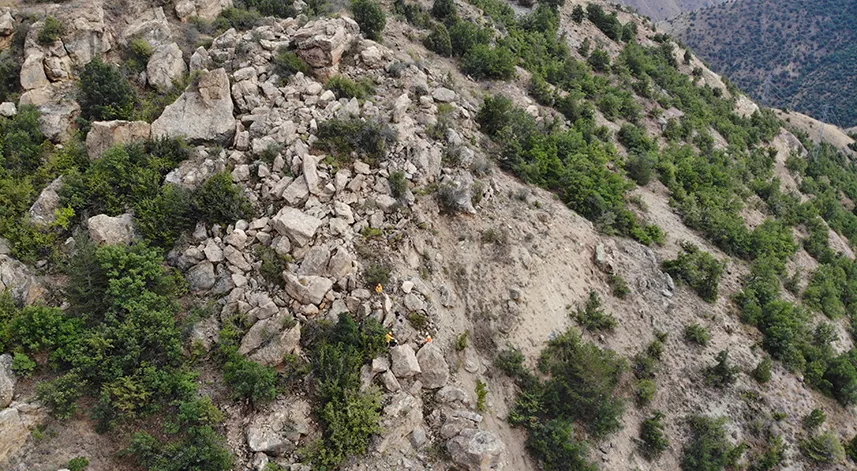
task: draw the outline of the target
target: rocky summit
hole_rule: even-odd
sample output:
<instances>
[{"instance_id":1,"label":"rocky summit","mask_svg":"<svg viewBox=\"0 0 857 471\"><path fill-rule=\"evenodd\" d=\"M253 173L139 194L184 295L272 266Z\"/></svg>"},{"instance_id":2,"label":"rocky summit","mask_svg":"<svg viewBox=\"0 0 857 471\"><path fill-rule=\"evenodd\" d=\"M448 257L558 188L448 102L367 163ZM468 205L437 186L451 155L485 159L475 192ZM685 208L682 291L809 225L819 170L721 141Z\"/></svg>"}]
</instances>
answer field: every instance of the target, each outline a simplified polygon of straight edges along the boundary
<instances>
[{"instance_id":1,"label":"rocky summit","mask_svg":"<svg viewBox=\"0 0 857 471\"><path fill-rule=\"evenodd\" d=\"M851 469L857 456L857 355L854 344L857 170L852 161L855 142L843 129L758 105L645 17L599 1L412 0L335 2L291 0L11 1L0 7L0 448L0 470L302 471L317 470L600 470Z\"/></svg>"}]
</instances>

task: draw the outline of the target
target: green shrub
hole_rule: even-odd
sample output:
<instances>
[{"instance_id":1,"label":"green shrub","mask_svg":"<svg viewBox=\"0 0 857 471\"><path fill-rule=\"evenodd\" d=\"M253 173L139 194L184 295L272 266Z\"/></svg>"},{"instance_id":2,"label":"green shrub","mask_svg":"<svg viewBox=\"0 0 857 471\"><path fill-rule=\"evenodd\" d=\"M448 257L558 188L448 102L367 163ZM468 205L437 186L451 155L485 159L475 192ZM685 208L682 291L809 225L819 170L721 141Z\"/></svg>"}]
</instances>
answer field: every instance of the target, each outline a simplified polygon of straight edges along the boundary
<instances>
[{"instance_id":1,"label":"green shrub","mask_svg":"<svg viewBox=\"0 0 857 471\"><path fill-rule=\"evenodd\" d=\"M533 426L527 439L526 445L532 456L541 462L544 470L555 471L565 470L584 471L597 471L597 466L589 461L588 444L580 440L574 432L572 421L557 419L552 419L543 424L538 423Z\"/></svg>"},{"instance_id":2,"label":"green shrub","mask_svg":"<svg viewBox=\"0 0 857 471\"><path fill-rule=\"evenodd\" d=\"M594 71L599 72L607 72L610 68L610 58L607 52L599 48L597 48L590 54L587 61Z\"/></svg>"},{"instance_id":3,"label":"green shrub","mask_svg":"<svg viewBox=\"0 0 857 471\"><path fill-rule=\"evenodd\" d=\"M661 454L661 453L669 448L669 439L665 436L663 420L665 416L661 411L655 411L653 415L647 418L642 422L640 430L640 437L641 441L640 448L644 456L650 460L656 460Z\"/></svg>"},{"instance_id":4,"label":"green shrub","mask_svg":"<svg viewBox=\"0 0 857 471\"><path fill-rule=\"evenodd\" d=\"M43 27L39 32L37 36L37 41L40 45L49 46L61 38L61 37L65 32L65 27L59 20L51 16L45 18Z\"/></svg>"},{"instance_id":5,"label":"green shrub","mask_svg":"<svg viewBox=\"0 0 857 471\"><path fill-rule=\"evenodd\" d=\"M462 67L463 71L471 76L476 80L488 79L507 80L514 78L517 59L509 50L503 47L492 48L481 44L477 44L470 49L463 57L462 62Z\"/></svg>"},{"instance_id":6,"label":"green shrub","mask_svg":"<svg viewBox=\"0 0 857 471\"><path fill-rule=\"evenodd\" d=\"M826 432L809 437L801 441L800 445L800 449L806 457L818 463L839 463L845 459L845 451L843 446L837 435L831 431Z\"/></svg>"},{"instance_id":7,"label":"green shrub","mask_svg":"<svg viewBox=\"0 0 857 471\"><path fill-rule=\"evenodd\" d=\"M284 283L282 275L288 268L288 259L278 254L275 250L268 246L258 245L255 250L256 257L263 262L258 271L266 281L272 285L279 286Z\"/></svg>"},{"instance_id":8,"label":"green shrub","mask_svg":"<svg viewBox=\"0 0 857 471\"><path fill-rule=\"evenodd\" d=\"M472 22L464 21L459 21L448 27L453 56L463 57L472 49L478 45L482 45L486 46L490 44L493 37L492 31L488 29L482 28Z\"/></svg>"},{"instance_id":9,"label":"green shrub","mask_svg":"<svg viewBox=\"0 0 857 471\"><path fill-rule=\"evenodd\" d=\"M654 399L657 390L656 383L650 379L642 379L636 384L635 395L637 403L642 406L647 405Z\"/></svg>"},{"instance_id":10,"label":"green shrub","mask_svg":"<svg viewBox=\"0 0 857 471\"><path fill-rule=\"evenodd\" d=\"M9 326L10 338L30 352L42 352L54 350L71 342L78 336L81 329L81 323L76 319L69 316L59 308L40 305L32 305L24 308L11 322Z\"/></svg>"},{"instance_id":11,"label":"green shrub","mask_svg":"<svg viewBox=\"0 0 857 471\"><path fill-rule=\"evenodd\" d=\"M629 175L638 185L643 186L647 185L650 181L657 163L656 158L652 153L639 153L631 154L627 160L625 168Z\"/></svg>"},{"instance_id":12,"label":"green shrub","mask_svg":"<svg viewBox=\"0 0 857 471\"><path fill-rule=\"evenodd\" d=\"M125 63L126 67L133 72L140 72L145 71L150 58L154 52L154 49L149 42L141 38L132 39L129 45L128 58Z\"/></svg>"},{"instance_id":13,"label":"green shrub","mask_svg":"<svg viewBox=\"0 0 857 471\"><path fill-rule=\"evenodd\" d=\"M623 300L631 291L623 277L614 274L610 276L609 281L612 287L612 291L613 295Z\"/></svg>"},{"instance_id":14,"label":"green shrub","mask_svg":"<svg viewBox=\"0 0 857 471\"><path fill-rule=\"evenodd\" d=\"M685 340L701 346L707 346L710 339L710 333L708 329L696 323L694 323L685 327L684 336Z\"/></svg>"},{"instance_id":15,"label":"green shrub","mask_svg":"<svg viewBox=\"0 0 857 471\"><path fill-rule=\"evenodd\" d=\"M680 281L687 283L704 301L713 302L717 300L719 281L724 269L724 264L707 252L701 251L694 245L690 243L682 243L683 252L677 259L664 261L662 266L666 272Z\"/></svg>"},{"instance_id":16,"label":"green shrub","mask_svg":"<svg viewBox=\"0 0 857 471\"><path fill-rule=\"evenodd\" d=\"M255 406L271 401L277 396L277 383L278 379L276 370L251 361L236 353L225 363L223 368L225 381L230 387L234 397L248 400Z\"/></svg>"},{"instance_id":17,"label":"green shrub","mask_svg":"<svg viewBox=\"0 0 857 471\"><path fill-rule=\"evenodd\" d=\"M293 0L239 0L235 3L248 10L253 9L263 16L272 16L280 18L284 18L295 17L297 13L293 5Z\"/></svg>"},{"instance_id":18,"label":"green shrub","mask_svg":"<svg viewBox=\"0 0 857 471\"><path fill-rule=\"evenodd\" d=\"M0 51L0 100L5 101L10 101L14 94L20 90L20 75L21 63L15 56L12 49L6 49Z\"/></svg>"},{"instance_id":19,"label":"green shrub","mask_svg":"<svg viewBox=\"0 0 857 471\"><path fill-rule=\"evenodd\" d=\"M390 278L392 268L390 265L381 263L372 263L366 267L364 274L364 279L367 287L374 289L379 285L383 286L387 284Z\"/></svg>"},{"instance_id":20,"label":"green shrub","mask_svg":"<svg viewBox=\"0 0 857 471\"><path fill-rule=\"evenodd\" d=\"M585 17L585 12L582 5L574 5L572 12L571 17L573 21L579 24L582 22Z\"/></svg>"},{"instance_id":21,"label":"green shrub","mask_svg":"<svg viewBox=\"0 0 857 471\"><path fill-rule=\"evenodd\" d=\"M722 388L734 384L737 379L739 369L730 365L728 359L728 350L722 350L716 356L717 364L705 368L705 375L709 384L715 387Z\"/></svg>"},{"instance_id":22,"label":"green shrub","mask_svg":"<svg viewBox=\"0 0 857 471\"><path fill-rule=\"evenodd\" d=\"M83 380L77 375L73 373L69 373L50 382L42 382L37 385L36 390L38 399L48 408L53 416L59 419L71 419L77 410L77 400L82 396L84 384Z\"/></svg>"},{"instance_id":23,"label":"green shrub","mask_svg":"<svg viewBox=\"0 0 857 471\"><path fill-rule=\"evenodd\" d=\"M476 386L477 406L477 410L480 412L484 412L487 410L486 399L488 393L487 384L481 381L482 380L477 380Z\"/></svg>"},{"instance_id":24,"label":"green shrub","mask_svg":"<svg viewBox=\"0 0 857 471\"><path fill-rule=\"evenodd\" d=\"M311 447L309 459L322 469L334 469L348 457L365 454L371 436L380 433L380 394L374 389L363 393L360 389L360 368L368 359L373 358L385 349L384 328L376 321L369 319L359 326L348 314L340 314L338 323L328 327L322 326L315 332L311 347L311 355L317 383L317 391L320 407L319 420L323 428L322 438Z\"/></svg>"},{"instance_id":25,"label":"green shrub","mask_svg":"<svg viewBox=\"0 0 857 471\"><path fill-rule=\"evenodd\" d=\"M457 18L457 9L454 0L434 0L431 10L431 15L437 19L443 21L453 20Z\"/></svg>"},{"instance_id":26,"label":"green shrub","mask_svg":"<svg viewBox=\"0 0 857 471\"><path fill-rule=\"evenodd\" d=\"M523 378L532 374L523 365L525 358L523 354L519 349L513 347L509 347L501 351L500 351L494 361L494 365L501 369L504 373L513 378Z\"/></svg>"},{"instance_id":27,"label":"green shrub","mask_svg":"<svg viewBox=\"0 0 857 471\"><path fill-rule=\"evenodd\" d=\"M442 56L448 57L452 55L452 45L449 33L446 27L442 23L437 23L432 25L431 33L423 40L426 48Z\"/></svg>"},{"instance_id":28,"label":"green shrub","mask_svg":"<svg viewBox=\"0 0 857 471\"><path fill-rule=\"evenodd\" d=\"M857 436L857 435L853 438L846 444L845 449L847 455L853 462L857 462Z\"/></svg>"},{"instance_id":29,"label":"green shrub","mask_svg":"<svg viewBox=\"0 0 857 471\"><path fill-rule=\"evenodd\" d=\"M241 219L250 219L254 213L252 205L248 199L244 196L239 188L233 184L231 175L227 172L221 172L210 177L194 194L194 202L200 219L210 224L220 224L224 226Z\"/></svg>"},{"instance_id":30,"label":"green shrub","mask_svg":"<svg viewBox=\"0 0 857 471\"><path fill-rule=\"evenodd\" d=\"M465 330L465 332L461 334L456 337L455 348L456 351L463 351L467 348L468 344L469 334L470 336L470 330Z\"/></svg>"},{"instance_id":31,"label":"green shrub","mask_svg":"<svg viewBox=\"0 0 857 471\"><path fill-rule=\"evenodd\" d=\"M362 33L369 39L377 41L381 39L381 33L384 29L386 24L386 15L378 3L372 0L353 0L351 5L354 16L354 19L358 24Z\"/></svg>"},{"instance_id":32,"label":"green shrub","mask_svg":"<svg viewBox=\"0 0 857 471\"><path fill-rule=\"evenodd\" d=\"M605 312L601 309L602 303L596 291L590 291L589 296L583 307L579 307L575 312L574 316L577 320L585 329L590 331L611 330L615 329L618 323L613 315Z\"/></svg>"},{"instance_id":33,"label":"green shrub","mask_svg":"<svg viewBox=\"0 0 857 471\"><path fill-rule=\"evenodd\" d=\"M294 75L299 72L306 74L310 72L310 67L295 53L284 47L277 49L277 53L273 60L276 73L284 80L288 80Z\"/></svg>"},{"instance_id":34,"label":"green shrub","mask_svg":"<svg viewBox=\"0 0 857 471\"><path fill-rule=\"evenodd\" d=\"M542 76L537 74L533 74L528 89L528 93L540 104L544 106L553 106L556 101L554 93L547 81Z\"/></svg>"},{"instance_id":35,"label":"green shrub","mask_svg":"<svg viewBox=\"0 0 857 471\"><path fill-rule=\"evenodd\" d=\"M330 78L325 84L325 88L334 92L337 99L346 98L356 98L361 100L373 94L374 90L370 81L363 80L356 82L345 76L338 75Z\"/></svg>"},{"instance_id":36,"label":"green shrub","mask_svg":"<svg viewBox=\"0 0 857 471\"><path fill-rule=\"evenodd\" d=\"M400 198L404 197L407 193L408 189L408 181L406 177L404 172L400 171L396 171L391 173L388 179L392 195L396 198Z\"/></svg>"},{"instance_id":37,"label":"green shrub","mask_svg":"<svg viewBox=\"0 0 857 471\"><path fill-rule=\"evenodd\" d=\"M727 441L725 425L726 418L715 419L703 416L694 416L689 419L692 436L684 447L681 467L683 471L721 471L727 467L733 466L745 451L746 445L742 444L734 446Z\"/></svg>"},{"instance_id":38,"label":"green shrub","mask_svg":"<svg viewBox=\"0 0 857 471\"><path fill-rule=\"evenodd\" d=\"M785 453L786 447L780 435L770 437L768 443L764 452L760 454L750 468L750 471L767 471L775 469L785 458Z\"/></svg>"},{"instance_id":39,"label":"green shrub","mask_svg":"<svg viewBox=\"0 0 857 471\"><path fill-rule=\"evenodd\" d=\"M219 31L225 31L231 28L234 28L239 31L244 31L255 28L260 22L262 17L258 11L232 7L222 10L218 15L214 22L215 28Z\"/></svg>"},{"instance_id":40,"label":"green shrub","mask_svg":"<svg viewBox=\"0 0 857 471\"><path fill-rule=\"evenodd\" d=\"M397 14L403 15L408 23L419 28L426 28L432 25L432 21L428 12L418 3L411 3L404 0L394 0L393 7L393 11Z\"/></svg>"},{"instance_id":41,"label":"green shrub","mask_svg":"<svg viewBox=\"0 0 857 471\"><path fill-rule=\"evenodd\" d=\"M84 119L95 121L122 119L126 120L131 119L134 112L136 100L136 94L133 88L118 68L97 57L85 65L80 75L78 102L81 108L81 114Z\"/></svg>"},{"instance_id":42,"label":"green shrub","mask_svg":"<svg viewBox=\"0 0 857 471\"><path fill-rule=\"evenodd\" d=\"M77 457L72 459L68 462L67 467L69 471L83 471L90 465L89 460L85 457Z\"/></svg>"},{"instance_id":43,"label":"green shrub","mask_svg":"<svg viewBox=\"0 0 857 471\"><path fill-rule=\"evenodd\" d=\"M319 123L316 144L320 149L332 152L339 162L350 161L350 157L353 152L359 157L366 159L370 164L376 164L386 159L389 147L397 141L396 132L387 126L374 121L365 121L358 119L341 120L337 118Z\"/></svg>"},{"instance_id":44,"label":"green shrub","mask_svg":"<svg viewBox=\"0 0 857 471\"><path fill-rule=\"evenodd\" d=\"M823 410L819 409L813 409L810 413L805 416L803 421L804 427L810 430L816 429L822 425L826 420L826 415Z\"/></svg>"},{"instance_id":45,"label":"green shrub","mask_svg":"<svg viewBox=\"0 0 857 471\"><path fill-rule=\"evenodd\" d=\"M766 383L771 380L772 374L772 361L769 357L765 357L758 365L753 371L752 375L758 382L762 384Z\"/></svg>"},{"instance_id":46,"label":"green shrub","mask_svg":"<svg viewBox=\"0 0 857 471\"><path fill-rule=\"evenodd\" d=\"M171 249L180 236L194 227L196 220L195 208L192 193L183 187L167 183L154 198L141 200L135 206L134 214L136 227L144 239L157 246Z\"/></svg>"},{"instance_id":47,"label":"green shrub","mask_svg":"<svg viewBox=\"0 0 857 471\"><path fill-rule=\"evenodd\" d=\"M572 329L551 341L541 354L539 367L542 372L551 376L544 386L543 411L548 416L566 418L579 421L595 437L607 436L621 428L621 418L625 408L624 401L615 393L623 371L627 371L627 363L613 351L603 350L592 344L583 341L577 331Z\"/></svg>"},{"instance_id":48,"label":"green shrub","mask_svg":"<svg viewBox=\"0 0 857 471\"><path fill-rule=\"evenodd\" d=\"M25 354L19 352L15 352L11 366L12 369L17 375L26 377L31 375L35 370L37 366L36 362L31 359Z\"/></svg>"}]
</instances>

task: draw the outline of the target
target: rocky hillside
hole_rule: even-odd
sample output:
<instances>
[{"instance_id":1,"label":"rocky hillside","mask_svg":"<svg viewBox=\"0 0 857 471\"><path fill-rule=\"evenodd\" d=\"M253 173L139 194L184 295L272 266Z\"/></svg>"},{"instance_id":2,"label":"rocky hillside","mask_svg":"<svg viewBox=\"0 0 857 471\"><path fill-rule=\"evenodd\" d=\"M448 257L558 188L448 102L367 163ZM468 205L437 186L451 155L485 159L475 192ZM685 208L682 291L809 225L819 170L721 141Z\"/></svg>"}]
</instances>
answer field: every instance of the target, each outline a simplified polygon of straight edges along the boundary
<instances>
[{"instance_id":1,"label":"rocky hillside","mask_svg":"<svg viewBox=\"0 0 857 471\"><path fill-rule=\"evenodd\" d=\"M743 0L730 2L677 17L663 25L667 30L687 44L709 63L714 70L728 77L757 100L764 100L765 105L791 109L846 127L857 125L857 113L853 105L857 92L852 72L857 64L856 38L857 24L851 12L857 5L853 2L791 0L787 1Z\"/></svg>"},{"instance_id":2,"label":"rocky hillside","mask_svg":"<svg viewBox=\"0 0 857 471\"><path fill-rule=\"evenodd\" d=\"M691 12L722 3L725 0L623 0L618 3L632 7L642 15L657 21L665 20L677 16L682 13Z\"/></svg>"},{"instance_id":3,"label":"rocky hillside","mask_svg":"<svg viewBox=\"0 0 857 471\"><path fill-rule=\"evenodd\" d=\"M0 123L0 290L0 468L12 470L394 470L851 469L856 457L857 354L853 343L857 169L843 151L854 143L845 134L816 135L757 105L639 17L606 5L570 2L512 6L500 0L336 3L208 0L129 2L74 0L62 3L15 4L1 11L3 95Z\"/></svg>"}]
</instances>

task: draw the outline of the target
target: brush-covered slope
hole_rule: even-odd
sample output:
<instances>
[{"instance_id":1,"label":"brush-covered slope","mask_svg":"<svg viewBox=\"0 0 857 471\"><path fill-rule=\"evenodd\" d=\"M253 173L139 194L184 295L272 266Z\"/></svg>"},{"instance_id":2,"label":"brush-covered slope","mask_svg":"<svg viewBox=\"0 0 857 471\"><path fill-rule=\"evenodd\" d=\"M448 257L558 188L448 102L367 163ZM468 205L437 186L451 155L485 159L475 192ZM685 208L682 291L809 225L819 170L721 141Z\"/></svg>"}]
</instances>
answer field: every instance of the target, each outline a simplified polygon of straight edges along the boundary
<instances>
[{"instance_id":1,"label":"brush-covered slope","mask_svg":"<svg viewBox=\"0 0 857 471\"><path fill-rule=\"evenodd\" d=\"M190 0L173 3L75 0L58 4L19 5L0 14L0 31L9 47L3 58L2 136L0 238L0 468L144 471L311 470L697 470L853 467L857 355L854 349L857 169L847 157L749 100L642 18L603 4L547 2L526 6L497 1L302 2Z\"/></svg>"}]
</instances>

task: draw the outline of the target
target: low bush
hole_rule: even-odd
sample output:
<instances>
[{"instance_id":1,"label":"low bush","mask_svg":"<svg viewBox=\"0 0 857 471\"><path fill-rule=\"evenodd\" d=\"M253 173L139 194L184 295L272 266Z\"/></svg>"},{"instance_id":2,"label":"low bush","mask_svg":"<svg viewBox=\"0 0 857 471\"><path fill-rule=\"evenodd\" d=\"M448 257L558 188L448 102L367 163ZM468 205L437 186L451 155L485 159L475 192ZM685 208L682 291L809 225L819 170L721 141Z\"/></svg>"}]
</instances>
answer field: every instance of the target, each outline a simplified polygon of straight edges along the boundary
<instances>
[{"instance_id":1,"label":"low bush","mask_svg":"<svg viewBox=\"0 0 857 471\"><path fill-rule=\"evenodd\" d=\"M279 286L284 283L282 275L288 268L288 259L278 254L275 250L268 246L258 245L255 250L256 256L262 263L258 271L266 281L272 285Z\"/></svg>"},{"instance_id":2,"label":"low bush","mask_svg":"<svg viewBox=\"0 0 857 471\"><path fill-rule=\"evenodd\" d=\"M723 350L718 353L716 357L717 363L706 368L704 372L708 383L715 387L722 388L734 384L737 379L739 369L730 365L728 358L728 350Z\"/></svg>"},{"instance_id":3,"label":"low bush","mask_svg":"<svg viewBox=\"0 0 857 471\"><path fill-rule=\"evenodd\" d=\"M310 72L310 68L303 59L302 59L294 52L284 47L277 49L277 53L274 57L273 62L276 73L284 80L286 81L299 72L306 74Z\"/></svg>"},{"instance_id":4,"label":"low bush","mask_svg":"<svg viewBox=\"0 0 857 471\"><path fill-rule=\"evenodd\" d=\"M321 149L331 152L339 162L345 162L349 160L352 153L372 164L376 164L386 159L389 147L396 142L397 138L395 131L388 127L377 122L357 119L341 120L337 118L319 123L317 135L319 139L315 144Z\"/></svg>"},{"instance_id":5,"label":"low bush","mask_svg":"<svg viewBox=\"0 0 857 471\"><path fill-rule=\"evenodd\" d=\"M58 19L52 16L49 16L45 18L43 27L39 32L37 36L37 41L40 45L49 46L61 38L61 37L65 32L65 27Z\"/></svg>"},{"instance_id":6,"label":"low bush","mask_svg":"<svg viewBox=\"0 0 857 471\"><path fill-rule=\"evenodd\" d=\"M805 416L803 422L804 427L810 430L816 429L822 425L823 425L826 420L826 415L823 410L819 409L813 409L810 413Z\"/></svg>"},{"instance_id":7,"label":"low bush","mask_svg":"<svg viewBox=\"0 0 857 471\"><path fill-rule=\"evenodd\" d=\"M448 27L449 36L452 48L452 53L454 56L463 57L477 45L488 46L491 42L493 35L492 31L488 29L479 27L478 25L468 21L458 21ZM473 64L475 67L479 65Z\"/></svg>"},{"instance_id":8,"label":"low bush","mask_svg":"<svg viewBox=\"0 0 857 471\"><path fill-rule=\"evenodd\" d=\"M597 48L590 54L587 61L594 71L599 72L607 72L610 67L610 58L608 54L603 49Z\"/></svg>"},{"instance_id":9,"label":"low bush","mask_svg":"<svg viewBox=\"0 0 857 471\"><path fill-rule=\"evenodd\" d=\"M400 171L395 171L390 174L388 181L390 188L392 196L396 198L400 198L404 197L407 193L409 188L407 179L404 172Z\"/></svg>"},{"instance_id":10,"label":"low bush","mask_svg":"<svg viewBox=\"0 0 857 471\"><path fill-rule=\"evenodd\" d=\"M683 471L721 471L725 468L733 466L740 458L746 450L746 445L742 444L736 446L729 443L725 427L726 419L722 418L717 419L703 416L693 416L689 421L691 432L691 438L684 447L681 467Z\"/></svg>"},{"instance_id":11,"label":"low bush","mask_svg":"<svg viewBox=\"0 0 857 471\"><path fill-rule=\"evenodd\" d=\"M233 183L231 174L227 172L221 172L210 177L194 194L194 201L198 214L199 219L209 224L220 224L224 226L241 219L250 219L254 213L252 205L237 186Z\"/></svg>"},{"instance_id":12,"label":"low bush","mask_svg":"<svg viewBox=\"0 0 857 471\"><path fill-rule=\"evenodd\" d=\"M381 34L386 25L386 16L383 10L379 4L372 0L352 0L351 7L355 20L359 26L361 31L366 38L377 41L381 40Z\"/></svg>"},{"instance_id":13,"label":"low bush","mask_svg":"<svg viewBox=\"0 0 857 471\"><path fill-rule=\"evenodd\" d=\"M424 39L424 44L426 48L442 56L449 57L453 53L451 40L447 27L440 23L436 23L432 25L430 34Z\"/></svg>"},{"instance_id":14,"label":"low bush","mask_svg":"<svg viewBox=\"0 0 857 471\"><path fill-rule=\"evenodd\" d=\"M591 331L614 330L618 323L615 317L601 309L602 305L599 295L595 291L591 291L587 300L584 305L575 311L574 316L584 329Z\"/></svg>"},{"instance_id":15,"label":"low bush","mask_svg":"<svg viewBox=\"0 0 857 471\"><path fill-rule=\"evenodd\" d=\"M371 81L363 80L356 82L345 76L338 75L330 78L325 85L326 89L333 91L337 99L346 98L356 98L361 100L375 93Z\"/></svg>"},{"instance_id":16,"label":"low bush","mask_svg":"<svg viewBox=\"0 0 857 471\"><path fill-rule=\"evenodd\" d=\"M656 383L650 379L642 379L636 384L635 395L637 404L643 406L648 405L654 398L657 390Z\"/></svg>"},{"instance_id":17,"label":"low bush","mask_svg":"<svg viewBox=\"0 0 857 471\"><path fill-rule=\"evenodd\" d=\"M828 431L809 437L801 441L800 446L801 452L809 459L817 463L839 463L845 459L845 450L837 435L831 431Z\"/></svg>"},{"instance_id":18,"label":"low bush","mask_svg":"<svg viewBox=\"0 0 857 471\"><path fill-rule=\"evenodd\" d=\"M67 469L70 471L84 471L90 464L88 459L84 457L77 457L70 460L67 465Z\"/></svg>"},{"instance_id":19,"label":"low bush","mask_svg":"<svg viewBox=\"0 0 857 471\"><path fill-rule=\"evenodd\" d=\"M77 375L73 373L69 373L50 382L42 382L37 385L36 391L39 401L47 407L51 415L59 419L68 419L72 418L78 409L77 402L83 395L84 381Z\"/></svg>"},{"instance_id":20,"label":"low bush","mask_svg":"<svg viewBox=\"0 0 857 471\"><path fill-rule=\"evenodd\" d=\"M589 460L588 444L578 438L575 434L572 422L560 419L552 419L543 424L539 423L532 426L526 445L532 456L541 462L543 469L551 471L569 470L580 471L595 471L599 468Z\"/></svg>"},{"instance_id":21,"label":"low bush","mask_svg":"<svg viewBox=\"0 0 857 471\"><path fill-rule=\"evenodd\" d=\"M224 380L231 388L233 397L248 400L255 406L272 401L276 396L278 392L277 384L278 380L277 372L273 368L262 365L247 359L239 354L233 353L223 366Z\"/></svg>"},{"instance_id":22,"label":"low bush","mask_svg":"<svg viewBox=\"0 0 857 471\"><path fill-rule=\"evenodd\" d=\"M769 438L768 442L765 449L754 461L748 470L753 471L769 471L775 469L778 465L784 461L785 457L786 446L782 439L778 434Z\"/></svg>"},{"instance_id":23,"label":"low bush","mask_svg":"<svg viewBox=\"0 0 857 471\"><path fill-rule=\"evenodd\" d=\"M441 21L452 21L457 19L457 9L454 0L434 0L431 9L431 15L435 18Z\"/></svg>"},{"instance_id":24,"label":"low bush","mask_svg":"<svg viewBox=\"0 0 857 471\"><path fill-rule=\"evenodd\" d=\"M753 371L752 375L758 382L762 384L766 383L771 380L772 374L772 361L769 357L765 357L757 366Z\"/></svg>"},{"instance_id":25,"label":"low bush","mask_svg":"<svg viewBox=\"0 0 857 471\"><path fill-rule=\"evenodd\" d=\"M30 376L37 368L38 364L25 354L24 353L16 352L13 357L11 367L15 374L24 377Z\"/></svg>"},{"instance_id":26,"label":"low bush","mask_svg":"<svg viewBox=\"0 0 857 471\"><path fill-rule=\"evenodd\" d=\"M509 80L515 77L515 68L517 60L513 53L504 47L497 47L493 48L482 44L477 44L470 49L462 58L462 70L476 80L490 79L503 80Z\"/></svg>"},{"instance_id":27,"label":"low bush","mask_svg":"<svg viewBox=\"0 0 857 471\"><path fill-rule=\"evenodd\" d=\"M609 282L612 287L612 291L613 295L623 300L631 291L626 282L624 278L619 275L610 275Z\"/></svg>"},{"instance_id":28,"label":"low bush","mask_svg":"<svg viewBox=\"0 0 857 471\"><path fill-rule=\"evenodd\" d=\"M645 186L650 182L655 170L657 163L656 157L651 153L637 153L629 155L625 165L625 169L631 179L641 186Z\"/></svg>"},{"instance_id":29,"label":"low bush","mask_svg":"<svg viewBox=\"0 0 857 471\"><path fill-rule=\"evenodd\" d=\"M710 339L710 333L708 329L696 323L694 323L685 327L684 334L684 338L689 342L702 346L707 346Z\"/></svg>"},{"instance_id":30,"label":"low bush","mask_svg":"<svg viewBox=\"0 0 857 471\"><path fill-rule=\"evenodd\" d=\"M78 100L83 118L91 121L126 120L132 119L136 102L136 93L134 89L118 68L97 57L84 66L80 75Z\"/></svg>"},{"instance_id":31,"label":"low bush","mask_svg":"<svg viewBox=\"0 0 857 471\"><path fill-rule=\"evenodd\" d=\"M262 19L262 15L258 11L232 7L224 9L219 13L213 24L217 31L225 31L231 28L234 28L239 31L244 31L252 29L259 25Z\"/></svg>"},{"instance_id":32,"label":"low bush","mask_svg":"<svg viewBox=\"0 0 857 471\"><path fill-rule=\"evenodd\" d=\"M662 266L666 272L678 280L687 284L704 300L710 302L716 301L718 294L718 284L724 269L724 264L720 262L709 253L700 250L694 245L690 243L682 243L683 252L677 259L664 261Z\"/></svg>"},{"instance_id":33,"label":"low bush","mask_svg":"<svg viewBox=\"0 0 857 471\"><path fill-rule=\"evenodd\" d=\"M655 411L653 415L647 418L642 422L640 430L640 440L641 438L640 448L644 456L650 460L656 460L661 454L661 453L669 448L669 440L664 433L664 423L663 425L664 414L659 411Z\"/></svg>"}]
</instances>

